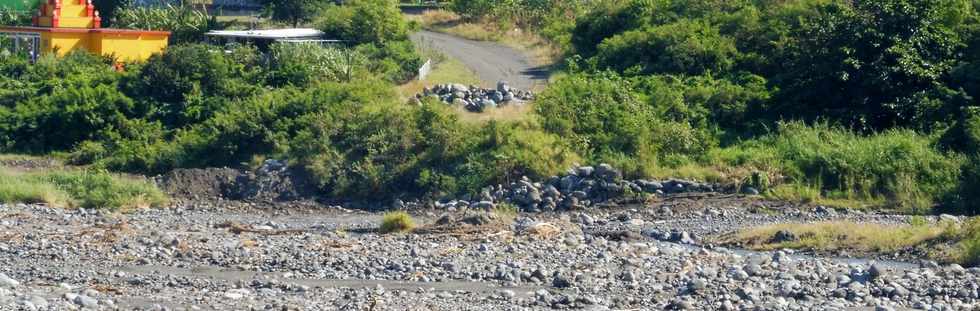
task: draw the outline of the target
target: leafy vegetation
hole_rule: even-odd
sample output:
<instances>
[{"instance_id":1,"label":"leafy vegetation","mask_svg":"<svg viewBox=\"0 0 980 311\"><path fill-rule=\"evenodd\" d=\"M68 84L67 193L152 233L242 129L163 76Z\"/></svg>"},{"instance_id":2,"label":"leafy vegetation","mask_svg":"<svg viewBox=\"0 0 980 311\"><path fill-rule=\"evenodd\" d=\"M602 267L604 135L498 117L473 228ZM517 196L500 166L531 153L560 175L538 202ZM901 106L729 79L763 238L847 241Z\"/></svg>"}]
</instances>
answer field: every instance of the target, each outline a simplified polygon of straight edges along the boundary
<instances>
[{"instance_id":1,"label":"leafy vegetation","mask_svg":"<svg viewBox=\"0 0 980 311\"><path fill-rule=\"evenodd\" d=\"M163 193L150 183L112 175L104 172L90 171L63 171L57 172L23 173L5 170L0 171L0 202L11 203L15 202L44 203L56 206L90 208L103 208L115 210L137 208L154 207L165 203L167 199Z\"/></svg>"},{"instance_id":2,"label":"leafy vegetation","mask_svg":"<svg viewBox=\"0 0 980 311\"><path fill-rule=\"evenodd\" d=\"M324 5L324 1L306 0L263 0L259 2L264 6L264 15L271 18L276 21L288 23L295 28L300 26L301 24L313 21L323 9Z\"/></svg>"},{"instance_id":3,"label":"leafy vegetation","mask_svg":"<svg viewBox=\"0 0 980 311\"><path fill-rule=\"evenodd\" d=\"M2 7L0 10L0 25L11 26L29 26L31 23L31 14L34 10L33 9L25 10L20 11L10 7Z\"/></svg>"},{"instance_id":4,"label":"leafy vegetation","mask_svg":"<svg viewBox=\"0 0 980 311\"><path fill-rule=\"evenodd\" d=\"M205 11L186 5L176 5L168 3L162 6L144 6L129 4L116 10L113 15L112 26L121 28L149 30L163 30L171 32L170 42L183 43L198 42L204 39L204 34L218 26L216 18L210 15Z\"/></svg>"},{"instance_id":5,"label":"leafy vegetation","mask_svg":"<svg viewBox=\"0 0 980 311\"><path fill-rule=\"evenodd\" d=\"M347 1L342 5L332 5L328 7L318 21L318 25L321 30L350 45L354 46L358 53L369 59L378 60L369 64L370 71L379 72L388 80L400 82L404 82L412 78L417 70L424 62L418 54L414 46L408 38L409 30L413 27L403 19L397 6L397 2L393 0L355 0Z\"/></svg>"}]
</instances>

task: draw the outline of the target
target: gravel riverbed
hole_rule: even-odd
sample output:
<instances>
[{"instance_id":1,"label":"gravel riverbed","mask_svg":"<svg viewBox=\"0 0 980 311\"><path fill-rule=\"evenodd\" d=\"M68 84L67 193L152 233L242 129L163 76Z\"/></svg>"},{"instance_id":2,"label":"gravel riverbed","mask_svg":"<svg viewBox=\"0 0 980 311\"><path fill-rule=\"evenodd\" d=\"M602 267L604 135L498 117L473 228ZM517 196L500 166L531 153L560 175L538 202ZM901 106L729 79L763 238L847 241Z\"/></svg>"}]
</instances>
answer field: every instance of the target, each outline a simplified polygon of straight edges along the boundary
<instances>
[{"instance_id":1,"label":"gravel riverbed","mask_svg":"<svg viewBox=\"0 0 980 311\"><path fill-rule=\"evenodd\" d=\"M414 233L382 235L374 232L382 214L322 206L314 203L264 204L192 201L165 208L122 213L54 208L38 205L0 205L0 310L411 310L650 310L673 309L708 310L973 310L980 300L979 269L922 262L846 259L800 255L788 251L753 252L708 246L701 238L741 228L772 223L845 219L864 222L895 223L908 221L902 216L878 215L818 209L736 195L684 193L646 204L543 213L522 213L509 220L465 208L448 214L435 210L412 211L421 228Z\"/></svg>"}]
</instances>

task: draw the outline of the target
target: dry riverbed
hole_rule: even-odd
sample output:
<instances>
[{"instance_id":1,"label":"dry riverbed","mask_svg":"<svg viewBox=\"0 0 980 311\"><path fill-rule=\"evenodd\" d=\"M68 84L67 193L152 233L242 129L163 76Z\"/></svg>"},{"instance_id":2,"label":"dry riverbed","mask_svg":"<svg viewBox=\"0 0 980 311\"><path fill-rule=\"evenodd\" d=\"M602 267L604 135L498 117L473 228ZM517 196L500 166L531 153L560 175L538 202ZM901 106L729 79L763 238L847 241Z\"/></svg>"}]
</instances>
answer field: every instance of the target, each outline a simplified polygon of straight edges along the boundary
<instances>
[{"instance_id":1,"label":"dry riverbed","mask_svg":"<svg viewBox=\"0 0 980 311\"><path fill-rule=\"evenodd\" d=\"M838 212L732 195L690 193L673 195L641 205L501 216L477 210L414 210L412 214L421 227L408 234L380 234L375 232L382 215L307 202L262 204L227 201L179 201L168 208L140 210L125 214L21 204L0 204L0 309L46 310L93 309L195 310L515 310L540 309L635 310L670 309L779 310L967 309L977 304L980 270L924 263L893 261L816 257L788 252L753 252L708 246L710 238L740 228L776 223L847 219L851 221L883 224L907 222L907 217Z\"/></svg>"}]
</instances>

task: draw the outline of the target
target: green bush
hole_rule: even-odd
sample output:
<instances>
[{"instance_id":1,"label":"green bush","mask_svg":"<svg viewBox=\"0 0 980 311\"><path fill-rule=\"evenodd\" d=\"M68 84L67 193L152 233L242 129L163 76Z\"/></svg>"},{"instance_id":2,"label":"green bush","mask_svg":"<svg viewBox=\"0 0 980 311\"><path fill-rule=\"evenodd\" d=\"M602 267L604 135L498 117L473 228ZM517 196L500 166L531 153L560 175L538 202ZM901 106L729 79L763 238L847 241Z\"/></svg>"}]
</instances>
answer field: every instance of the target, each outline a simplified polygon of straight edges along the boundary
<instances>
[{"instance_id":1,"label":"green bush","mask_svg":"<svg viewBox=\"0 0 980 311\"><path fill-rule=\"evenodd\" d=\"M333 5L328 8L319 21L319 28L325 32L332 35L341 40L349 41L355 44L363 44L367 43L382 44L393 41L402 41L407 40L410 28L408 22L403 18L398 6L398 2L393 0L352 0L345 1L344 5Z\"/></svg>"},{"instance_id":2,"label":"green bush","mask_svg":"<svg viewBox=\"0 0 980 311\"><path fill-rule=\"evenodd\" d=\"M968 155L980 155L980 107L964 107L958 114L958 119L951 128L944 133L941 139L941 143L945 148L965 153Z\"/></svg>"},{"instance_id":3,"label":"green bush","mask_svg":"<svg viewBox=\"0 0 980 311\"><path fill-rule=\"evenodd\" d=\"M178 45L168 48L165 53L153 55L139 71L126 80L125 87L129 95L156 106L154 113L167 127L178 127L206 120L233 99L246 97L258 91L247 82L236 78L243 76L245 64L239 64L228 58L222 51L216 50L206 45Z\"/></svg>"},{"instance_id":4,"label":"green bush","mask_svg":"<svg viewBox=\"0 0 980 311\"><path fill-rule=\"evenodd\" d=\"M324 8L326 1L304 0L263 0L259 2L264 6L264 15L271 18L276 21L289 23L293 28L297 28L302 24L312 21Z\"/></svg>"},{"instance_id":5,"label":"green bush","mask_svg":"<svg viewBox=\"0 0 980 311\"><path fill-rule=\"evenodd\" d=\"M973 155L964 164L962 168L962 174L959 179L955 191L949 195L944 202L941 211L961 214L974 215L980 215L980 192L977 191L980 189L980 159L977 155ZM979 237L976 242L980 242ZM980 255L980 251L975 253Z\"/></svg>"},{"instance_id":6,"label":"green bush","mask_svg":"<svg viewBox=\"0 0 980 311\"><path fill-rule=\"evenodd\" d=\"M716 28L704 21L688 20L681 20L674 23L628 31L605 39L599 45L595 61L602 68L612 68L622 72L628 72L634 74L678 74L699 75L709 73L725 74L733 67L737 52L733 40L722 36Z\"/></svg>"},{"instance_id":7,"label":"green bush","mask_svg":"<svg viewBox=\"0 0 980 311\"><path fill-rule=\"evenodd\" d=\"M51 89L50 93L34 97L19 102L4 112L0 112L0 116L5 115L7 136L12 140L8 143L13 149L26 151L43 152L68 149L85 140L95 139L118 127L130 118L142 116L145 112L131 99L119 91L115 82L72 81L68 79L65 84Z\"/></svg>"},{"instance_id":8,"label":"green bush","mask_svg":"<svg viewBox=\"0 0 980 311\"><path fill-rule=\"evenodd\" d=\"M469 20L474 20L492 14L496 6L496 1L488 0L455 0L450 2L449 8L454 12Z\"/></svg>"},{"instance_id":9,"label":"green bush","mask_svg":"<svg viewBox=\"0 0 980 311\"><path fill-rule=\"evenodd\" d=\"M0 7L0 25L9 26L30 26L32 21L31 14L34 10L33 8L28 8L25 10L17 10L11 7L6 6L4 7Z\"/></svg>"},{"instance_id":10,"label":"green bush","mask_svg":"<svg viewBox=\"0 0 980 311\"><path fill-rule=\"evenodd\" d=\"M666 75L658 75L635 77L631 79L634 91L642 101L651 105L662 118L673 121L689 123L694 128L713 131L728 131L745 135L749 130L756 130L761 124L752 116L766 110L766 104L770 97L770 93L764 78L749 73L730 79L717 79L710 76L689 77Z\"/></svg>"},{"instance_id":11,"label":"green bush","mask_svg":"<svg viewBox=\"0 0 980 311\"><path fill-rule=\"evenodd\" d=\"M343 5L334 5L329 7L318 22L319 28L326 33L331 34L354 45L358 54L371 61L365 64L368 71L381 76L389 81L401 83L414 77L423 61L408 36L411 27L402 16L395 0L356 0L347 2Z\"/></svg>"},{"instance_id":12,"label":"green bush","mask_svg":"<svg viewBox=\"0 0 980 311\"><path fill-rule=\"evenodd\" d=\"M671 155L683 155L696 158L704 155L717 143L707 130L693 127L691 123L683 118L671 119L663 110L664 102L650 98L651 104L641 102L630 82L612 74L606 73L597 75L572 75L555 81L549 89L539 95L536 102L535 111L540 118L543 129L565 139L576 152L591 162L605 162L618 164L631 176L647 176L657 165L658 159Z\"/></svg>"},{"instance_id":13,"label":"green bush","mask_svg":"<svg viewBox=\"0 0 980 311\"><path fill-rule=\"evenodd\" d=\"M390 41L383 44L364 44L356 47L357 53L373 61L366 64L366 69L390 82L401 83L408 81L416 76L418 68L425 62L417 52L412 42L408 40L402 40L400 41Z\"/></svg>"}]
</instances>

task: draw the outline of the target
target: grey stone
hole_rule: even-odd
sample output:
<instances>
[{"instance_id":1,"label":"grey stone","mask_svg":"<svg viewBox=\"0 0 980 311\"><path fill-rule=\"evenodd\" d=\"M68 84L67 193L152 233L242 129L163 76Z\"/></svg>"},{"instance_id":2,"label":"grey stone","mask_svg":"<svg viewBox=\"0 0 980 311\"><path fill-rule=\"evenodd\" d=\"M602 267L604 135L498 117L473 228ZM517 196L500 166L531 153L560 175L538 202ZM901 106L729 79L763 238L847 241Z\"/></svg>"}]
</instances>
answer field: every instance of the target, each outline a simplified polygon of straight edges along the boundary
<instances>
[{"instance_id":1,"label":"grey stone","mask_svg":"<svg viewBox=\"0 0 980 311\"><path fill-rule=\"evenodd\" d=\"M73 300L74 303L81 306L85 308L97 308L99 304L98 300L94 298L84 295L77 295Z\"/></svg>"},{"instance_id":2,"label":"grey stone","mask_svg":"<svg viewBox=\"0 0 980 311\"><path fill-rule=\"evenodd\" d=\"M695 293L703 290L707 287L707 283L704 280L700 279L693 279L688 282L687 287L688 290Z\"/></svg>"},{"instance_id":3,"label":"grey stone","mask_svg":"<svg viewBox=\"0 0 980 311\"><path fill-rule=\"evenodd\" d=\"M792 232L784 230L778 230L773 236L770 240L770 243L777 243L794 242L798 240L798 237Z\"/></svg>"},{"instance_id":4,"label":"grey stone","mask_svg":"<svg viewBox=\"0 0 980 311\"><path fill-rule=\"evenodd\" d=\"M877 264L872 264L868 269L868 274L871 279L874 280L884 276L885 272L886 271Z\"/></svg>"}]
</instances>

